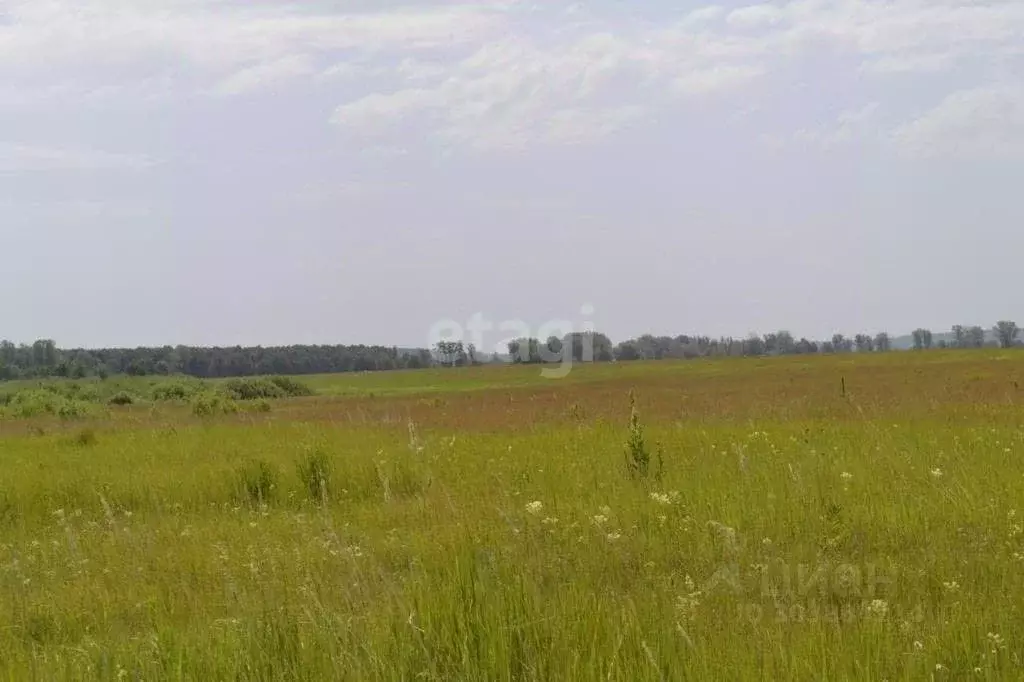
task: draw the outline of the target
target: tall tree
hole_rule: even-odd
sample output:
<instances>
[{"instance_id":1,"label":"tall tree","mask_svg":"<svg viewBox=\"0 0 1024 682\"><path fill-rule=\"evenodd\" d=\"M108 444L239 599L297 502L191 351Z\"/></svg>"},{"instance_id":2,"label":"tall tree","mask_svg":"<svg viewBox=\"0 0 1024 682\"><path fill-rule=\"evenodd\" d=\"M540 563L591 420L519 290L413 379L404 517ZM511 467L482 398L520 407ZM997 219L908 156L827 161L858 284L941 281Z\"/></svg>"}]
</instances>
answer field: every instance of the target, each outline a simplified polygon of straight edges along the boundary
<instances>
[{"instance_id":1,"label":"tall tree","mask_svg":"<svg viewBox=\"0 0 1024 682\"><path fill-rule=\"evenodd\" d=\"M1019 328L1015 322L1007 320L998 321L994 329L995 334L1001 348L1012 348L1016 343L1017 338L1020 332Z\"/></svg>"}]
</instances>

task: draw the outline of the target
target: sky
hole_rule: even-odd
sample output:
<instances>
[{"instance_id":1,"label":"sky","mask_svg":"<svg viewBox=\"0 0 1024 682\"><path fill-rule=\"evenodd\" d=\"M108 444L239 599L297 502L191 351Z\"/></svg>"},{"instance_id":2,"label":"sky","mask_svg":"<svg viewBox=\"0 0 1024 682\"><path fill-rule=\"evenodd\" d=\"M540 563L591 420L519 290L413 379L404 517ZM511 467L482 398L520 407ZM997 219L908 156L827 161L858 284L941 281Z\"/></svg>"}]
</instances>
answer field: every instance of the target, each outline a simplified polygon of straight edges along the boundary
<instances>
[{"instance_id":1,"label":"sky","mask_svg":"<svg viewBox=\"0 0 1024 682\"><path fill-rule=\"evenodd\" d=\"M813 338L972 324L1024 318L1020 257L1024 250L1024 4L1018 0L811 0L704 3L661 0L398 2L387 0L0 0L0 337L22 342L51 337L62 347L339 343L424 346L445 324L468 328L475 316L499 329L514 320L525 330L596 327L618 341L645 333L747 336L782 329Z\"/></svg>"}]
</instances>

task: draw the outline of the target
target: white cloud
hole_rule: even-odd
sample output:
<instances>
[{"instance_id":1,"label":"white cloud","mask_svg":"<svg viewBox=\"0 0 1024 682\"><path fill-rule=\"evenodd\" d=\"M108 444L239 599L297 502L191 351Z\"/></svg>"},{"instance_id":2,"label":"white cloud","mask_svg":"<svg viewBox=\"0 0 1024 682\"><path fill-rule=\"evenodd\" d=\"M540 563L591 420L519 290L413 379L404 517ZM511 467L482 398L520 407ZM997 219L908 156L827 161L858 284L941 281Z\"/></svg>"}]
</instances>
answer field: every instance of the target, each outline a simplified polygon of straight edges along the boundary
<instances>
[{"instance_id":1,"label":"white cloud","mask_svg":"<svg viewBox=\"0 0 1024 682\"><path fill-rule=\"evenodd\" d=\"M793 136L796 141L809 144L824 151L829 151L871 137L877 137L878 129L876 123L880 107L879 103L870 103L860 108L846 111L839 114L835 122L828 126L798 130Z\"/></svg>"},{"instance_id":2,"label":"white cloud","mask_svg":"<svg viewBox=\"0 0 1024 682\"><path fill-rule=\"evenodd\" d=\"M610 13L595 5L565 3L557 8L516 1L434 3L368 11L255 0L243 3L202 0L6 0L6 21L0 24L0 83L18 83L8 91L0 87L0 101L27 107L39 102L105 92L103 98L138 97L144 85L150 96L199 92L239 95L305 78L320 88L345 87L331 120L348 131L385 134L402 130L401 122L416 119L441 139L482 148L518 148L525 144L598 138L684 98L730 95L766 78L786 79L792 65L809 66L821 54L838 55L860 67L823 75L827 78L906 78L920 72L941 73L971 63L976 77L990 80L1015 74L1024 27L1024 3L1013 0L798 0L751 3L731 10L711 4L657 23L640 19L641 13ZM805 140L832 145L851 133L841 120L837 131L803 130ZM22 84L35 94L18 94Z\"/></svg>"},{"instance_id":3,"label":"white cloud","mask_svg":"<svg viewBox=\"0 0 1024 682\"><path fill-rule=\"evenodd\" d=\"M902 125L893 132L893 138L904 153L921 158L949 157L962 158L1007 158L1024 159L1024 85L985 87L960 91L949 95L933 109L915 120Z\"/></svg>"},{"instance_id":4,"label":"white cloud","mask_svg":"<svg viewBox=\"0 0 1024 682\"><path fill-rule=\"evenodd\" d=\"M214 87L213 92L218 95L225 96L241 95L255 92L298 77L315 73L315 66L310 56L306 55L290 55L281 58L261 63L241 70L224 79Z\"/></svg>"},{"instance_id":5,"label":"white cloud","mask_svg":"<svg viewBox=\"0 0 1024 682\"><path fill-rule=\"evenodd\" d=\"M0 143L0 173L15 173L45 171L139 171L152 167L157 161L144 156L113 153L88 149L69 149L6 143Z\"/></svg>"}]
</instances>

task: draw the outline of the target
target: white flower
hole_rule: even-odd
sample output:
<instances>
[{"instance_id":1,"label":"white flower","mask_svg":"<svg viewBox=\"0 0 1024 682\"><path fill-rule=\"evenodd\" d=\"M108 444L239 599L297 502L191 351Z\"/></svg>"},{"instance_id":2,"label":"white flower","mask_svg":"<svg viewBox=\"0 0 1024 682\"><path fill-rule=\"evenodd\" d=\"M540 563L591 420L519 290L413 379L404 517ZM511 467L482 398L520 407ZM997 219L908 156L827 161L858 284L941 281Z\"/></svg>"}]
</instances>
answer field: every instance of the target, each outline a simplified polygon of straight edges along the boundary
<instances>
[{"instance_id":1,"label":"white flower","mask_svg":"<svg viewBox=\"0 0 1024 682\"><path fill-rule=\"evenodd\" d=\"M543 503L540 501L535 501L528 503L525 507L527 512L535 515L540 513L543 508Z\"/></svg>"},{"instance_id":2,"label":"white flower","mask_svg":"<svg viewBox=\"0 0 1024 682\"><path fill-rule=\"evenodd\" d=\"M853 475L848 472L842 472L840 476L843 480L849 480L853 478Z\"/></svg>"},{"instance_id":3,"label":"white flower","mask_svg":"<svg viewBox=\"0 0 1024 682\"><path fill-rule=\"evenodd\" d=\"M542 520L542 524L547 525L555 525L558 523L558 519L553 517L547 517Z\"/></svg>"},{"instance_id":4,"label":"white flower","mask_svg":"<svg viewBox=\"0 0 1024 682\"><path fill-rule=\"evenodd\" d=\"M885 600L875 599L866 606L866 609L870 615L880 618L884 618L888 612L888 605Z\"/></svg>"},{"instance_id":5,"label":"white flower","mask_svg":"<svg viewBox=\"0 0 1024 682\"><path fill-rule=\"evenodd\" d=\"M940 478L944 475L943 471L939 468L934 468L936 469L932 469L930 473L933 478Z\"/></svg>"},{"instance_id":6,"label":"white flower","mask_svg":"<svg viewBox=\"0 0 1024 682\"><path fill-rule=\"evenodd\" d=\"M607 535L607 539L610 541L615 541L621 538L621 533L617 532L612 532Z\"/></svg>"},{"instance_id":7,"label":"white flower","mask_svg":"<svg viewBox=\"0 0 1024 682\"><path fill-rule=\"evenodd\" d=\"M597 525L601 525L607 522L608 517L604 515L595 515L592 520Z\"/></svg>"},{"instance_id":8,"label":"white flower","mask_svg":"<svg viewBox=\"0 0 1024 682\"><path fill-rule=\"evenodd\" d=\"M923 643L920 641L914 641L913 644L913 648L917 651L921 651L925 648L924 647Z\"/></svg>"},{"instance_id":9,"label":"white flower","mask_svg":"<svg viewBox=\"0 0 1024 682\"><path fill-rule=\"evenodd\" d=\"M943 585L946 590L951 592L959 590L960 586L958 582L954 580L955 581L949 581L943 582Z\"/></svg>"}]
</instances>

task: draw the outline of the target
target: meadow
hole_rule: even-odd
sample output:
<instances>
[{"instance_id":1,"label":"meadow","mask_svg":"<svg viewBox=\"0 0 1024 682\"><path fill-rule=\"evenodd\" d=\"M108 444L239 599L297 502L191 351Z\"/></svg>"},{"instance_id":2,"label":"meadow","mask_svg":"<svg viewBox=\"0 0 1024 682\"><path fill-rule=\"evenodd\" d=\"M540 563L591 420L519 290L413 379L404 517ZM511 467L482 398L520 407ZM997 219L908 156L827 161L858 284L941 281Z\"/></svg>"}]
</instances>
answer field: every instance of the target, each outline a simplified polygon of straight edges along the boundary
<instances>
[{"instance_id":1,"label":"meadow","mask_svg":"<svg viewBox=\"0 0 1024 682\"><path fill-rule=\"evenodd\" d=\"M988 350L622 363L577 367L563 380L544 379L536 366L476 367L298 378L291 397L224 399L217 381L174 392L166 378L120 378L43 388L29 384L1 385L0 440L0 678L12 680L1017 680L1024 678L1024 352Z\"/></svg>"}]
</instances>

